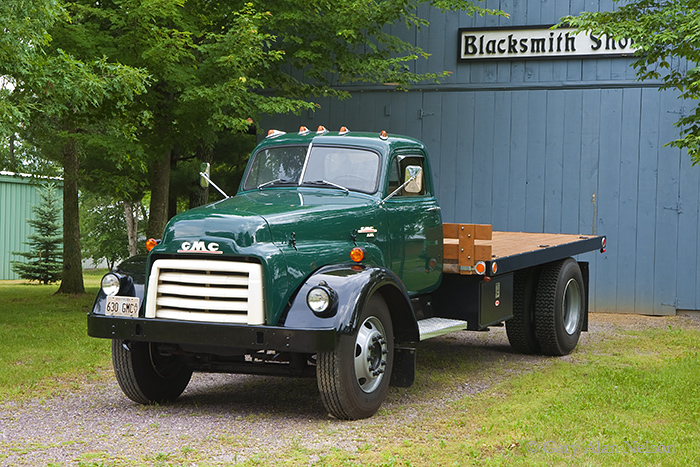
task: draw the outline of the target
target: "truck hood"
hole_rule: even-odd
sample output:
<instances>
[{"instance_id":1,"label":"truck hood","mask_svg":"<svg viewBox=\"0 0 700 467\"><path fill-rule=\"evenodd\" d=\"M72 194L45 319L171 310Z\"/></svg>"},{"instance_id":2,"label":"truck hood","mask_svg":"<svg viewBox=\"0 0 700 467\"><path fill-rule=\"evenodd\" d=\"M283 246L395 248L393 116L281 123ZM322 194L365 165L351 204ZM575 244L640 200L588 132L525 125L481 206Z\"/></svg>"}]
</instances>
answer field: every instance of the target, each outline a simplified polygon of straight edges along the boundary
<instances>
[{"instance_id":1,"label":"truck hood","mask_svg":"<svg viewBox=\"0 0 700 467\"><path fill-rule=\"evenodd\" d=\"M204 242L223 241L218 246L223 253L236 254L250 254L247 250L257 243L286 243L295 238L310 236L319 241L322 237L349 240L353 231L361 229L357 215L358 209L366 209L377 204L377 200L371 196L328 189L293 188L289 189L272 189L243 193L222 201L187 211L176 216L167 224L159 250L171 252L182 252L182 243Z\"/></svg>"},{"instance_id":2,"label":"truck hood","mask_svg":"<svg viewBox=\"0 0 700 467\"><path fill-rule=\"evenodd\" d=\"M358 214L367 215L369 210L377 205L376 198L356 193L347 193L331 189L301 189L281 189L247 193L236 196L230 202L240 209L259 214L269 224L274 242L279 243L289 242L292 238L299 240L306 238L310 240L336 239L350 240L353 230L360 229Z\"/></svg>"}]
</instances>

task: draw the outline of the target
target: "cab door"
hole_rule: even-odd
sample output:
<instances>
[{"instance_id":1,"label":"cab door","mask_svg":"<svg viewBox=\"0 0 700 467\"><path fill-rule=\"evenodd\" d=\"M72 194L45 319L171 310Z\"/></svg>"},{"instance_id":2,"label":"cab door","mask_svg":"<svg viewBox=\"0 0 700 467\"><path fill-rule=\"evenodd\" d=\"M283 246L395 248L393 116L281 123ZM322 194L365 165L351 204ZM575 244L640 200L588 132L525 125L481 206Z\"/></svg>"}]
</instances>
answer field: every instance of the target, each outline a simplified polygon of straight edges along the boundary
<instances>
[{"instance_id":1,"label":"cab door","mask_svg":"<svg viewBox=\"0 0 700 467\"><path fill-rule=\"evenodd\" d=\"M389 221L391 262L391 270L401 278L410 295L415 295L430 292L438 286L441 275L443 250L441 242L442 238L442 224L440 208L434 195L429 168L424 155L417 151L404 154L395 154L390 163L388 182L385 196L392 194L406 181L408 167L421 166L421 178L420 189L416 190L416 185L411 189L403 188L383 203Z\"/></svg>"}]
</instances>

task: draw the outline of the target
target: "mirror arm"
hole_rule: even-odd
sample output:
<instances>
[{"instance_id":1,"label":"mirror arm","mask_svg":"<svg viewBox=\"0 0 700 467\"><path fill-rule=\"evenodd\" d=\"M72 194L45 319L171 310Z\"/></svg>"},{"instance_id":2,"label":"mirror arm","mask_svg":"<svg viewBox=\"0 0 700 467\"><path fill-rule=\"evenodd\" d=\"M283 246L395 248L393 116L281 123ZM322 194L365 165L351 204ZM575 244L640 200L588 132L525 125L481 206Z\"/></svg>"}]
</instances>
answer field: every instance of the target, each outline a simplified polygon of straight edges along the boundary
<instances>
[{"instance_id":1,"label":"mirror arm","mask_svg":"<svg viewBox=\"0 0 700 467\"><path fill-rule=\"evenodd\" d=\"M208 175L207 175L203 172L199 172L200 176L207 180L222 196L227 199L230 197L211 180Z\"/></svg>"},{"instance_id":2,"label":"mirror arm","mask_svg":"<svg viewBox=\"0 0 700 467\"><path fill-rule=\"evenodd\" d=\"M395 190L387 196L387 197L380 201L379 205L381 205L394 196L404 188L411 182L415 180L417 176L413 175L400 186Z\"/></svg>"}]
</instances>

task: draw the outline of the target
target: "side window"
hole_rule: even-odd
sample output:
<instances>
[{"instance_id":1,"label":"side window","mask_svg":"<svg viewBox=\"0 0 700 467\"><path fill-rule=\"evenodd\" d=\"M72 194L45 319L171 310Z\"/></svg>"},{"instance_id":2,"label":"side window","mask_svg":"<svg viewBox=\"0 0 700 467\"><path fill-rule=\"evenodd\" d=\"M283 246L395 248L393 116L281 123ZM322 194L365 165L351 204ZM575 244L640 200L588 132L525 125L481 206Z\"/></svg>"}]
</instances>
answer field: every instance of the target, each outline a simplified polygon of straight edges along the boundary
<instances>
[{"instance_id":1,"label":"side window","mask_svg":"<svg viewBox=\"0 0 700 467\"><path fill-rule=\"evenodd\" d=\"M388 194L390 194L405 182L406 171L406 167L411 166L418 166L424 169L424 158L421 156L398 156L393 159L390 168L389 175ZM421 196L426 194L426 184L424 179L420 193L408 193L403 189L394 196ZM423 177L425 177L425 172L423 172Z\"/></svg>"}]
</instances>

